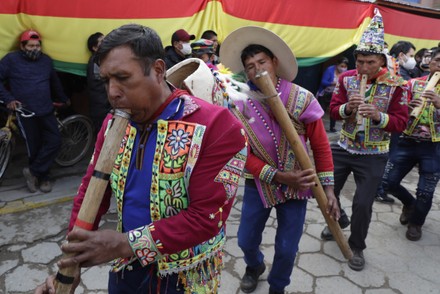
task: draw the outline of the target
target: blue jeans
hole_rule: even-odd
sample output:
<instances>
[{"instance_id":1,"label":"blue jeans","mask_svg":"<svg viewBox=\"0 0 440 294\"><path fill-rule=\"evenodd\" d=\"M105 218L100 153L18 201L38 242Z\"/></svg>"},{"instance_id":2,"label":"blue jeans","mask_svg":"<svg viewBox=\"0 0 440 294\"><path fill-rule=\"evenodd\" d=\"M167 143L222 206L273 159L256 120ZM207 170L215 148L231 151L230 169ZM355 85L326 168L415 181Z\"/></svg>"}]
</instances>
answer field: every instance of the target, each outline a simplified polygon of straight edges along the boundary
<instances>
[{"instance_id":1,"label":"blue jeans","mask_svg":"<svg viewBox=\"0 0 440 294\"><path fill-rule=\"evenodd\" d=\"M389 147L389 151L388 156L390 157L391 155L397 148L398 143L401 133L391 133L391 135ZM375 194L382 196L386 195L386 194L382 186L382 182L380 182L380 184L377 190L377 193Z\"/></svg>"},{"instance_id":2,"label":"blue jeans","mask_svg":"<svg viewBox=\"0 0 440 294\"><path fill-rule=\"evenodd\" d=\"M418 141L407 138L400 138L398 144L397 149L390 157L386 166L382 184L385 191L391 194L400 200L406 207L413 206L414 211L409 220L410 224L423 225L430 210L432 205L432 201L435 189L440 177L440 143L429 142L425 141ZM400 184L402 180L418 163L419 179L415 197L404 187Z\"/></svg>"},{"instance_id":3,"label":"blue jeans","mask_svg":"<svg viewBox=\"0 0 440 294\"><path fill-rule=\"evenodd\" d=\"M271 288L276 291L282 291L286 286L290 284L290 278L293 268L299 242L302 235L305 218L307 204L307 200L290 200L285 203L281 204L275 206L278 227L277 227L275 241L275 253L271 271L268 277L268 282ZM257 189L255 185L249 185L247 181L243 198L241 220L238 232L238 244L244 254L244 259L247 266L254 268L260 266L264 261L264 256L260 249L260 245L262 240L262 234L264 230L272 208L264 208Z\"/></svg>"}]
</instances>

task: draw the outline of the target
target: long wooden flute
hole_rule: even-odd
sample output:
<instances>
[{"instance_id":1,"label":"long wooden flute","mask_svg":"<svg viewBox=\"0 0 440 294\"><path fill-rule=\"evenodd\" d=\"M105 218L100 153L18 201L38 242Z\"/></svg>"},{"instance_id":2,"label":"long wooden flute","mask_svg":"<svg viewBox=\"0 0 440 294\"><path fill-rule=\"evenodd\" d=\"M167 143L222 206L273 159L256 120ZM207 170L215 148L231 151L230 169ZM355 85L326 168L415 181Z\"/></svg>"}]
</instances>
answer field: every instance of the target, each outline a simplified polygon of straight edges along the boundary
<instances>
[{"instance_id":1,"label":"long wooden flute","mask_svg":"<svg viewBox=\"0 0 440 294\"><path fill-rule=\"evenodd\" d=\"M359 93L361 97L365 100L366 85L367 83L368 75L364 74L362 74L360 82ZM364 117L357 111L356 113L357 125L362 125Z\"/></svg>"},{"instance_id":2,"label":"long wooden flute","mask_svg":"<svg viewBox=\"0 0 440 294\"><path fill-rule=\"evenodd\" d=\"M436 86L440 79L440 72L435 72L431 77L428 82L425 88L425 92L427 90L432 90ZM422 95L421 97L422 103L421 105L416 107L411 111L410 116L417 118L420 115L426 104L426 98Z\"/></svg>"},{"instance_id":3,"label":"long wooden flute","mask_svg":"<svg viewBox=\"0 0 440 294\"><path fill-rule=\"evenodd\" d=\"M114 163L117 154L127 126L130 115L124 111L116 109L105 139L98 159L87 189L75 223L74 229L79 227L83 229L92 230L100 206L105 192ZM76 266L60 269L56 275L55 286L57 294L65 294L70 293L75 276L79 270L78 265ZM64 258L73 256L66 253L63 257Z\"/></svg>"},{"instance_id":4,"label":"long wooden flute","mask_svg":"<svg viewBox=\"0 0 440 294\"><path fill-rule=\"evenodd\" d=\"M267 96L266 101L275 117L282 129L302 169L314 168L296 130L278 94L268 73L264 72L256 76L256 84L263 94ZM323 188L317 176L314 177L315 184L312 188L312 191L317 201L319 207L341 251L345 258L349 259L353 256L352 252L344 235L343 234L338 222L333 219L326 213L326 209L328 200Z\"/></svg>"}]
</instances>

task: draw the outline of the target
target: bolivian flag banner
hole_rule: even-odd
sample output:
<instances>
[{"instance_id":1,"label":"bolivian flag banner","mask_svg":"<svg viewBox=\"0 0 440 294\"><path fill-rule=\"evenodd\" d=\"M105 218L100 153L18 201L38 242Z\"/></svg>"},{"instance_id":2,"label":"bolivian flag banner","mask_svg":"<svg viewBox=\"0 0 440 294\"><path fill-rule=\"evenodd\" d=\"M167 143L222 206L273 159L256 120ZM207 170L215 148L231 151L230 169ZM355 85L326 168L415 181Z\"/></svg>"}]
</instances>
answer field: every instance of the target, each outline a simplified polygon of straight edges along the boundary
<instances>
[{"instance_id":1,"label":"bolivian flag banner","mask_svg":"<svg viewBox=\"0 0 440 294\"><path fill-rule=\"evenodd\" d=\"M57 70L83 75L89 55L86 44L88 36L98 31L106 34L115 28L128 23L138 23L153 28L161 36L164 46L170 45L172 32L182 28L199 39L204 30L213 30L217 32L220 43L232 31L242 26L251 25L261 26L271 30L283 38L294 52L301 66L314 65L338 54L357 43L373 15L375 5L367 2L344 0L238 0L181 0L177 1L165 0L74 0L0 0L0 57L17 48L19 35L26 29L35 29L41 34L43 51L54 59ZM418 49L435 47L439 41L440 20L402 12L387 8L379 7L384 21L386 42L391 45L400 40L410 40Z\"/></svg>"}]
</instances>

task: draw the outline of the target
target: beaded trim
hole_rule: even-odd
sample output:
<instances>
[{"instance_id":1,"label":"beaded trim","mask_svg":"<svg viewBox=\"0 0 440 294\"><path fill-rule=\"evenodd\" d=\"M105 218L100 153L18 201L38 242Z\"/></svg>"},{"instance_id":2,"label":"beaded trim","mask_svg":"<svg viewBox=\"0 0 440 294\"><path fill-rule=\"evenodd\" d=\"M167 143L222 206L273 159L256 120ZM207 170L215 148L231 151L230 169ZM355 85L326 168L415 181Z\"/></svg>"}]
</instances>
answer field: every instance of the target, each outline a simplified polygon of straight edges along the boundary
<instances>
[{"instance_id":1,"label":"beaded trim","mask_svg":"<svg viewBox=\"0 0 440 294\"><path fill-rule=\"evenodd\" d=\"M284 169L284 164L281 158L280 149L279 143L274 133L261 113L257 108L252 99L248 98L248 101L251 106L259 118L263 123L267 131L271 137L275 145L277 158L278 167L282 172ZM279 88L281 83L281 79L277 77L276 92L279 93ZM272 177L273 179L273 174Z\"/></svg>"},{"instance_id":2,"label":"beaded trim","mask_svg":"<svg viewBox=\"0 0 440 294\"><path fill-rule=\"evenodd\" d=\"M260 180L265 182L269 184L271 184L274 177L277 171L278 170L274 168L269 165L265 165L261 171L259 177Z\"/></svg>"}]
</instances>

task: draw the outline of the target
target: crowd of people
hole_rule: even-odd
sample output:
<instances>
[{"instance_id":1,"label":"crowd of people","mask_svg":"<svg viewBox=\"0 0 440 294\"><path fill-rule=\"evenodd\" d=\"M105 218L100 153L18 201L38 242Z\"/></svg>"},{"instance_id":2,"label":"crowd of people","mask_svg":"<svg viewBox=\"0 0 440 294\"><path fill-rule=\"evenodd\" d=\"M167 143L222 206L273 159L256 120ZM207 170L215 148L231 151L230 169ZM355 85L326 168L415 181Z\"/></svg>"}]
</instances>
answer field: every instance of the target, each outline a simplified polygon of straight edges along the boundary
<instances>
[{"instance_id":1,"label":"crowd of people","mask_svg":"<svg viewBox=\"0 0 440 294\"><path fill-rule=\"evenodd\" d=\"M73 266L85 267L111 262L108 293L217 293L222 265L222 247L225 241L225 226L241 177L245 178L242 211L238 233L238 244L243 252L246 268L239 287L245 293L253 292L266 269L265 258L260 248L263 232L272 210L276 211L277 225L272 266L268 274L269 294L283 293L289 284L305 221L308 200L313 197L312 187L321 184L327 198L326 213L343 228L350 227L348 243L353 255L348 261L349 268L362 271L366 263L364 254L374 200L393 204L389 194L400 200L404 206L399 221L407 227L406 238L412 241L420 240L440 175L440 83L434 81L440 73L440 48L417 49L408 41L399 41L388 50L384 41L384 28L381 15L377 10L354 52L355 68L349 70L349 60L343 56L325 70L316 96L293 82L298 72L298 64L292 51L281 38L269 30L251 26L239 28L228 35L220 46L215 32L207 29L199 39L182 28L174 32L169 46L165 47L155 30L136 24L123 25L105 36L100 32L90 35L86 43L92 55L86 68L91 112L97 136L94 154L74 201L67 239L61 249L67 255L57 263L61 271L36 289L35 293L53 293L55 282L76 287L80 279L79 267L74 276L65 276L61 270ZM8 89L0 82L0 97L11 111L23 104L36 114L32 119L18 118L29 151L29 166L22 171L29 191L50 191L49 170L59 147L59 135L55 129L51 92L61 101L69 103L56 76L51 59L41 52L41 36L34 30L28 30L20 36L20 50L6 55L0 62L0 81L8 81ZM229 102L218 106L187 88L179 88L168 80L167 71L189 58L199 58L212 71ZM281 125L266 102L266 95L257 82L263 72L267 73L305 149L313 153L314 169L302 169ZM131 114L111 174L94 170L115 116L110 109L126 109ZM95 223L89 223L81 219L79 212L92 178L109 179ZM235 99L233 93L228 93L216 74L220 63L232 71L227 82L233 80L232 73L243 72L247 80L240 91L246 98ZM118 230L97 230L100 218L108 210L111 196L117 198ZM343 209L339 198L348 177L352 172L356 183L350 214ZM414 196L400 182L417 164L419 173L419 182ZM336 132L336 121L342 121L339 141L329 144L322 118L326 110L330 112L329 132ZM332 232L326 226L320 236L325 240L333 240Z\"/></svg>"}]
</instances>

